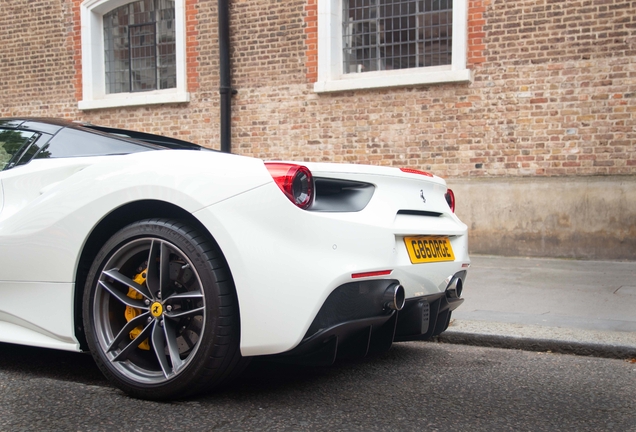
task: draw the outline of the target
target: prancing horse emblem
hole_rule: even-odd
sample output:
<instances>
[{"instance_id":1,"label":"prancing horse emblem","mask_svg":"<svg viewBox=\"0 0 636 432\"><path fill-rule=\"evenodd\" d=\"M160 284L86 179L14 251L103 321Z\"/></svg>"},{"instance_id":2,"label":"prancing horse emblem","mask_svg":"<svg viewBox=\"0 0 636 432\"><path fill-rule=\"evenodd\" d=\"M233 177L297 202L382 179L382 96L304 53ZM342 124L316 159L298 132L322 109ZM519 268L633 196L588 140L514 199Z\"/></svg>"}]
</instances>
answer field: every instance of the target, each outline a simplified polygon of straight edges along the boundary
<instances>
[{"instance_id":1,"label":"prancing horse emblem","mask_svg":"<svg viewBox=\"0 0 636 432\"><path fill-rule=\"evenodd\" d=\"M158 318L163 314L163 308L162 304L158 302L154 302L150 307L150 312L153 317Z\"/></svg>"},{"instance_id":2,"label":"prancing horse emblem","mask_svg":"<svg viewBox=\"0 0 636 432\"><path fill-rule=\"evenodd\" d=\"M420 190L420 196L424 204L425 202L426 204L426 199L424 195L423 190Z\"/></svg>"}]
</instances>

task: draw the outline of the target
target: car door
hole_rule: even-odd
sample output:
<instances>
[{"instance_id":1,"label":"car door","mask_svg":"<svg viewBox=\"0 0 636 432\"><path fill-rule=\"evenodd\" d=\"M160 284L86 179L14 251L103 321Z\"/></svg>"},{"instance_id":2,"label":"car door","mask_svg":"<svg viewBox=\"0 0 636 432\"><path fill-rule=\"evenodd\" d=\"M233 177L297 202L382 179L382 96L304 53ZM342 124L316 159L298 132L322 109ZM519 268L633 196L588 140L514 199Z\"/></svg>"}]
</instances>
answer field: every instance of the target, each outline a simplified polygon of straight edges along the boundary
<instances>
[{"instance_id":1,"label":"car door","mask_svg":"<svg viewBox=\"0 0 636 432\"><path fill-rule=\"evenodd\" d=\"M72 331L72 314L70 310L72 291L71 284L50 283L27 281L30 268L38 262L25 261L17 271L20 277L15 277L16 272L15 266L7 263L7 259L16 253L16 249L21 243L11 240L11 231L2 233L5 220L36 196L41 186L35 177L24 172L29 170L29 162L52 136L44 133L0 126L0 255L1 259L0 264L0 341L65 349L75 349L76 345ZM56 309L63 312L53 317L49 312Z\"/></svg>"}]
</instances>

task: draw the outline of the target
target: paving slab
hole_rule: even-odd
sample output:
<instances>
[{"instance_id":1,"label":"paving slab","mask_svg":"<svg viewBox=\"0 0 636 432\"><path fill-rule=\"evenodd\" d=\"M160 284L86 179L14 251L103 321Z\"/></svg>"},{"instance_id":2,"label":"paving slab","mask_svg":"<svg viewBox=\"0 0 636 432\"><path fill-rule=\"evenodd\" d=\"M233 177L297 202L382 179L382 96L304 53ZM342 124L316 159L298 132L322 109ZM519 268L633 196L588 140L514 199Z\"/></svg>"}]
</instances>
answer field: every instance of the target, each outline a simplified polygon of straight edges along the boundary
<instances>
[{"instance_id":1,"label":"paving slab","mask_svg":"<svg viewBox=\"0 0 636 432\"><path fill-rule=\"evenodd\" d=\"M481 256L471 256L472 263L463 293L465 301L453 314L453 319L447 331L439 337L442 342L471 344L559 352L620 358L636 358L636 262L583 261L558 259Z\"/></svg>"}]
</instances>

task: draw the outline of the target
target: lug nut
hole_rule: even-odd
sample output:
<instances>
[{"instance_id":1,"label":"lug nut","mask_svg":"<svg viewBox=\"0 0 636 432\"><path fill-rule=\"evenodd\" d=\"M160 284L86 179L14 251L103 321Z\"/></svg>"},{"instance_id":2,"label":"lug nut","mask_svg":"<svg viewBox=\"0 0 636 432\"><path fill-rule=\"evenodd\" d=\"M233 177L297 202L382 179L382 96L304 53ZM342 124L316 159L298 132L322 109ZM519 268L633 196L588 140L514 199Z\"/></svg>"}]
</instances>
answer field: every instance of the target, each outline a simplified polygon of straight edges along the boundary
<instances>
[{"instance_id":1,"label":"lug nut","mask_svg":"<svg viewBox=\"0 0 636 432\"><path fill-rule=\"evenodd\" d=\"M172 307L171 305L167 305L166 308L166 309L168 312L172 311Z\"/></svg>"},{"instance_id":2,"label":"lug nut","mask_svg":"<svg viewBox=\"0 0 636 432\"><path fill-rule=\"evenodd\" d=\"M149 306L150 305L150 301L149 299L145 299L144 303L145 303L146 306Z\"/></svg>"}]
</instances>

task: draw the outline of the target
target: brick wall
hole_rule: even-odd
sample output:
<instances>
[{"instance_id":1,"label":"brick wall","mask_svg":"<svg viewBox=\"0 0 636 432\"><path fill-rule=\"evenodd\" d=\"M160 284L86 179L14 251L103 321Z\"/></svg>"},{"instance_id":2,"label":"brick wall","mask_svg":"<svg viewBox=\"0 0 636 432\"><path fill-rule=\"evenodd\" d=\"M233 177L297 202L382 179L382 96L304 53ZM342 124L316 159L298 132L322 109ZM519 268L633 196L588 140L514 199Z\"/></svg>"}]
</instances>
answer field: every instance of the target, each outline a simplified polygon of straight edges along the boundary
<instances>
[{"instance_id":1,"label":"brick wall","mask_svg":"<svg viewBox=\"0 0 636 432\"><path fill-rule=\"evenodd\" d=\"M636 3L616 0L494 2L486 0L469 0L469 65L475 78L471 84L455 84L317 95L311 90L316 77L316 0L231 0L233 83L238 92L233 101L233 152L265 158L338 161L419 167L447 177L635 175L636 167ZM0 115L60 116L113 126L135 128L189 139L211 147L218 147L218 79L216 1L187 0L188 85L192 102L183 104L78 112L77 101L81 91L78 0L33 1L15 0L4 6L0 22L3 44L0 50Z\"/></svg>"},{"instance_id":2,"label":"brick wall","mask_svg":"<svg viewBox=\"0 0 636 432\"><path fill-rule=\"evenodd\" d=\"M541 2L537 1L503 2L471 1L469 13L469 64L474 73L474 82L468 85L447 85L323 95L315 95L307 84L315 79L315 1L295 2L305 7L305 79L299 79L295 67L273 67L267 62L258 63L259 72L248 77L237 67L236 84L240 92L235 101L238 135L236 142L241 153L266 158L293 158L417 166L448 177L483 176L546 176L636 174L636 153L634 127L636 123L636 4L628 2L596 1ZM285 19L274 10L266 20L258 21L259 33L275 34Z\"/></svg>"},{"instance_id":3,"label":"brick wall","mask_svg":"<svg viewBox=\"0 0 636 432\"><path fill-rule=\"evenodd\" d=\"M71 11L72 5L61 1L42 1L38 2L16 1L5 2L0 7L0 39L2 43L0 47L0 115L5 116L28 114L69 116L75 114L76 108L71 103L75 95L75 87L73 69L74 55L72 37L73 20Z\"/></svg>"}]
</instances>

